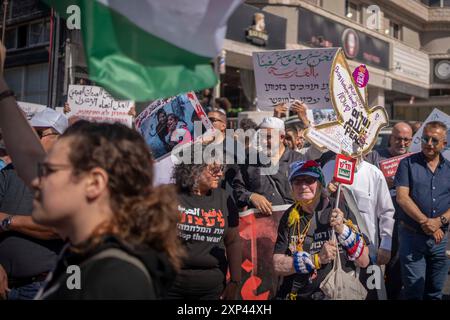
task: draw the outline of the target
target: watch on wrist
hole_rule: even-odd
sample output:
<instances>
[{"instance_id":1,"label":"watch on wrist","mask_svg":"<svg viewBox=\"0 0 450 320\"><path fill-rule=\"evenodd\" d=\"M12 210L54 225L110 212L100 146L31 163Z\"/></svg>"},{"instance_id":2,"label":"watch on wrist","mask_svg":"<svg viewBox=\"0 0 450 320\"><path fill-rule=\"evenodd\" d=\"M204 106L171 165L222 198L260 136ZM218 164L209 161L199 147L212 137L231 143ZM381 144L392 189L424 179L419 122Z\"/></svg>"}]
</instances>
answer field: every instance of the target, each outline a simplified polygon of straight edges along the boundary
<instances>
[{"instance_id":1,"label":"watch on wrist","mask_svg":"<svg viewBox=\"0 0 450 320\"><path fill-rule=\"evenodd\" d=\"M9 215L11 216L9 216L2 220L0 226L3 231L9 231L10 229L10 224L11 226L13 216Z\"/></svg>"},{"instance_id":2,"label":"watch on wrist","mask_svg":"<svg viewBox=\"0 0 450 320\"><path fill-rule=\"evenodd\" d=\"M441 215L440 218L440 220L443 226L448 226L449 224L449 220L443 215Z\"/></svg>"}]
</instances>

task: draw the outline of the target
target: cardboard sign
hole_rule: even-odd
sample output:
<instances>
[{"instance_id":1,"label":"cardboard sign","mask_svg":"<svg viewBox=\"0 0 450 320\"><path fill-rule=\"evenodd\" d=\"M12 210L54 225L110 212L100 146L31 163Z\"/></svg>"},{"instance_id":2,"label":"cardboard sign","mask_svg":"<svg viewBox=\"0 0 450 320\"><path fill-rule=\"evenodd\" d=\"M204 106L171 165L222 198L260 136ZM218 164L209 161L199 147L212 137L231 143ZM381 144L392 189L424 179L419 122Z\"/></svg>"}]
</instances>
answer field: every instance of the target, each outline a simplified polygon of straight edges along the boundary
<instances>
[{"instance_id":1,"label":"cardboard sign","mask_svg":"<svg viewBox=\"0 0 450 320\"><path fill-rule=\"evenodd\" d=\"M69 118L73 116L93 122L107 122L109 123L120 122L132 128L132 117L128 114L130 110L134 105L134 101L119 101L112 97L104 88L96 86L70 85L68 90L67 101L71 110L66 116Z\"/></svg>"},{"instance_id":2,"label":"cardboard sign","mask_svg":"<svg viewBox=\"0 0 450 320\"><path fill-rule=\"evenodd\" d=\"M25 114L27 119L28 120L29 120L37 113L42 111L46 109L46 106L44 105L19 101L17 101L18 106L20 107Z\"/></svg>"},{"instance_id":3,"label":"cardboard sign","mask_svg":"<svg viewBox=\"0 0 450 320\"><path fill-rule=\"evenodd\" d=\"M251 209L240 213L239 228L242 250L242 262L241 266L242 278L242 283L239 291L241 300L271 300L275 295L278 287L279 277L274 271L273 260L273 253L275 244L277 237L278 226L283 214L291 205L281 205L272 207L272 215L268 216L259 214L259 210L255 209Z\"/></svg>"},{"instance_id":4,"label":"cardboard sign","mask_svg":"<svg viewBox=\"0 0 450 320\"><path fill-rule=\"evenodd\" d=\"M379 166L381 170L386 178L393 177L394 177L398 168L400 161L405 158L411 155L413 153L409 153L402 155L383 160L379 162Z\"/></svg>"},{"instance_id":5,"label":"cardboard sign","mask_svg":"<svg viewBox=\"0 0 450 320\"><path fill-rule=\"evenodd\" d=\"M435 121L441 121L450 129L450 116L440 110L436 108L430 114L416 133L413 138L411 145L409 149L410 152L421 152L421 139L423 132L424 127L428 122ZM447 139L448 143L445 149L441 153L446 159L450 161L450 130L447 130Z\"/></svg>"},{"instance_id":6,"label":"cardboard sign","mask_svg":"<svg viewBox=\"0 0 450 320\"><path fill-rule=\"evenodd\" d=\"M272 111L276 104L298 100L305 102L311 109L330 109L329 76L333 60L338 48L318 48L316 49L292 50L253 52L253 59L256 87L258 102L258 108L265 111Z\"/></svg>"},{"instance_id":7,"label":"cardboard sign","mask_svg":"<svg viewBox=\"0 0 450 320\"><path fill-rule=\"evenodd\" d=\"M158 160L168 154L178 145L186 144L192 142L194 138L194 122L200 120L207 129L213 128L212 124L209 120L201 105L193 92L188 93L165 99L157 100L150 104L143 112L139 114L135 121L136 129L142 134L152 151L154 158Z\"/></svg>"},{"instance_id":8,"label":"cardboard sign","mask_svg":"<svg viewBox=\"0 0 450 320\"><path fill-rule=\"evenodd\" d=\"M336 153L340 153L348 155L354 158L368 153L372 149L376 142L380 130L388 124L388 116L383 106L376 106L370 109L367 104L366 100L361 93L363 88L358 88L350 71L344 55L340 48L334 57L330 79L330 95L332 104L336 114L337 120L312 126L305 131L305 137L320 150L330 150Z\"/></svg>"},{"instance_id":9,"label":"cardboard sign","mask_svg":"<svg viewBox=\"0 0 450 320\"><path fill-rule=\"evenodd\" d=\"M334 180L341 183L351 185L353 182L356 165L356 159L340 154L338 154L336 158L335 164L334 175Z\"/></svg>"}]
</instances>

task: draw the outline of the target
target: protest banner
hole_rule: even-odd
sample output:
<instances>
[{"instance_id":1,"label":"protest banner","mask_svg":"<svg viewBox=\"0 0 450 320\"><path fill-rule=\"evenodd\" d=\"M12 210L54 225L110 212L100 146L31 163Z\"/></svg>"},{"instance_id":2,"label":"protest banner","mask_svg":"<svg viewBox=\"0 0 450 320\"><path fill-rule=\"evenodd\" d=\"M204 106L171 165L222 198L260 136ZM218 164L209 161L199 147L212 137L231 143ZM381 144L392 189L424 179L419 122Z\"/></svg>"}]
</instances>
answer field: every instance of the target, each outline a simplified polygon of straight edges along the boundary
<instances>
[{"instance_id":1,"label":"protest banner","mask_svg":"<svg viewBox=\"0 0 450 320\"><path fill-rule=\"evenodd\" d=\"M440 110L435 108L426 119L422 125L413 137L411 145L409 149L410 152L421 152L421 139L423 132L424 127L428 122L435 121L440 121L444 123L449 129L450 127L450 116ZM444 157L448 160L450 160L450 144L447 145L446 148L441 152ZM447 140L449 144L450 143L450 130L447 130Z\"/></svg>"},{"instance_id":2,"label":"protest banner","mask_svg":"<svg viewBox=\"0 0 450 320\"><path fill-rule=\"evenodd\" d=\"M258 102L258 109L265 111L273 111L274 105L281 103L291 103L295 100L299 100L307 104L309 108L308 116L313 124L315 125L336 120L336 114L333 108L330 96L330 75L334 59L339 50L338 48L315 48L313 49L253 52L253 61ZM363 98L367 99L367 92L365 87L357 87Z\"/></svg>"},{"instance_id":3,"label":"protest banner","mask_svg":"<svg viewBox=\"0 0 450 320\"><path fill-rule=\"evenodd\" d=\"M130 110L134 105L134 101L118 101L107 92L104 88L96 86L74 85L70 85L68 90L67 99L70 108L70 112L65 115L69 118L74 117L94 122L104 122L111 123L118 122L128 126L128 127L132 127L132 116L129 115Z\"/></svg>"},{"instance_id":4,"label":"protest banner","mask_svg":"<svg viewBox=\"0 0 450 320\"><path fill-rule=\"evenodd\" d=\"M29 120L38 112L42 111L47 107L44 105L38 104L25 102L19 101L17 101L18 106L19 106L24 113L25 113L27 120Z\"/></svg>"},{"instance_id":5,"label":"protest banner","mask_svg":"<svg viewBox=\"0 0 450 320\"><path fill-rule=\"evenodd\" d=\"M277 236L279 222L283 214L291 205L281 205L272 207L272 216L261 215L257 209L250 209L240 213L240 217L239 230L241 238L242 248L242 281L240 291L240 298L244 300L269 300L275 296L278 284L278 276L275 274L273 264L273 252Z\"/></svg>"},{"instance_id":6,"label":"protest banner","mask_svg":"<svg viewBox=\"0 0 450 320\"><path fill-rule=\"evenodd\" d=\"M193 141L194 137L194 121L200 121L207 130L213 127L197 98L193 92L185 93L177 96L166 99L157 100L153 102L141 113L137 117L135 121L135 127L142 135L151 149L155 159L159 160L174 149L178 145L185 144Z\"/></svg>"},{"instance_id":7,"label":"protest banner","mask_svg":"<svg viewBox=\"0 0 450 320\"><path fill-rule=\"evenodd\" d=\"M386 159L379 162L379 166L381 170L386 178L394 177L397 171L400 161L405 158L411 155L413 153L406 153L406 154Z\"/></svg>"},{"instance_id":8,"label":"protest banner","mask_svg":"<svg viewBox=\"0 0 450 320\"><path fill-rule=\"evenodd\" d=\"M367 154L374 146L380 130L388 124L388 116L383 106L376 106L370 109L367 104L367 100L361 93L361 88L357 86L346 61L342 49L338 49L333 61L330 75L330 97L333 108L336 113L337 120L317 125L313 125L305 131L305 136L314 146L323 151L327 149L332 151L338 154L341 153L355 158L361 155Z\"/></svg>"},{"instance_id":9,"label":"protest banner","mask_svg":"<svg viewBox=\"0 0 450 320\"><path fill-rule=\"evenodd\" d=\"M354 175L356 164L356 159L350 158L352 157L347 157L341 154L338 154L336 158L336 162L334 172L334 180L341 183L350 185L353 183Z\"/></svg>"},{"instance_id":10,"label":"protest banner","mask_svg":"<svg viewBox=\"0 0 450 320\"><path fill-rule=\"evenodd\" d=\"M331 66L333 58L337 51L337 48L293 50L253 52L253 60L258 101L258 107L261 109L273 108L273 105L284 102L292 102L297 99L306 102L311 109L319 108L324 109L329 108L330 104L329 90L328 85Z\"/></svg>"}]
</instances>

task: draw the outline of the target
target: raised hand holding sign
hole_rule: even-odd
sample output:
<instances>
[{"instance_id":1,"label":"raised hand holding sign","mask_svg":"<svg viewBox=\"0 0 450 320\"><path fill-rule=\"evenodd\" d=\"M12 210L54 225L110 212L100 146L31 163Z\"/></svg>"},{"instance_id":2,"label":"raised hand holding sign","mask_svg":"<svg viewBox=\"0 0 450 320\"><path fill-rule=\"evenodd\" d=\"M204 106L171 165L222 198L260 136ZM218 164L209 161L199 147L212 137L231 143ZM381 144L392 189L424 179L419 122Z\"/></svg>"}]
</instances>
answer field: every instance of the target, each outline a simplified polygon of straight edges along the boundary
<instances>
[{"instance_id":1,"label":"raised hand holding sign","mask_svg":"<svg viewBox=\"0 0 450 320\"><path fill-rule=\"evenodd\" d=\"M376 142L376 139L381 128L388 124L388 116L383 106L377 106L370 108L353 79L343 53L341 49L339 49L333 61L330 77L330 93L332 105L337 115L337 120L311 127L305 132L305 137L318 148L322 150L327 149L337 153L342 153L354 157L366 154L372 149Z\"/></svg>"}]
</instances>

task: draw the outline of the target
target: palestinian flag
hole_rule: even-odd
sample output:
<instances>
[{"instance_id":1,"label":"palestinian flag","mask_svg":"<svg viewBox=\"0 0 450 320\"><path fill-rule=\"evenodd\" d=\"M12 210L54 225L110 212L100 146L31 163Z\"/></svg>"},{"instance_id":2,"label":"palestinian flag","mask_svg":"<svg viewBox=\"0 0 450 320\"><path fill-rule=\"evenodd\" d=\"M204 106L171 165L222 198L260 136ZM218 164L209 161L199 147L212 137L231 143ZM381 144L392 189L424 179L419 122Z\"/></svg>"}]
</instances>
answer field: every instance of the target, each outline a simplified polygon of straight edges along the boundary
<instances>
[{"instance_id":1,"label":"palestinian flag","mask_svg":"<svg viewBox=\"0 0 450 320\"><path fill-rule=\"evenodd\" d=\"M227 20L242 0L43 0L53 8L64 18L68 18L69 22L76 18L68 8L73 5L78 5L81 13L81 30L90 79L102 86L117 98L138 101L147 101L176 95L180 93L212 87L216 84L217 79L209 62L220 53L226 32Z\"/></svg>"}]
</instances>

